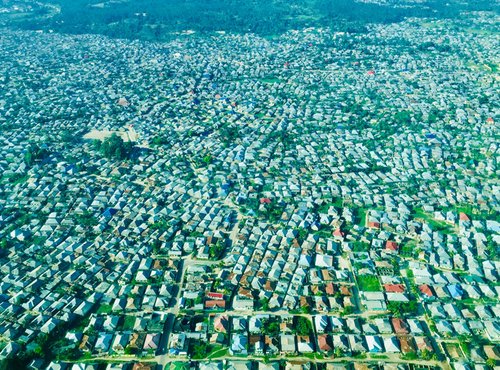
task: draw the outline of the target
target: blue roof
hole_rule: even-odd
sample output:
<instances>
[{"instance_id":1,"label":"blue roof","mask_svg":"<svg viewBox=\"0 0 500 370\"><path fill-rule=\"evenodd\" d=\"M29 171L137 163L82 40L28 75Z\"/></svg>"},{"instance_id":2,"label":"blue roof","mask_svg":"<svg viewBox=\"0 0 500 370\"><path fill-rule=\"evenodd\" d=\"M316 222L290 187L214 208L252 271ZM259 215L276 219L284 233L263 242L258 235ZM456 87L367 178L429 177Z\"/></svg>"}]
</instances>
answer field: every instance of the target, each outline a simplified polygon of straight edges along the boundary
<instances>
[{"instance_id":1,"label":"blue roof","mask_svg":"<svg viewBox=\"0 0 500 370\"><path fill-rule=\"evenodd\" d=\"M105 217L110 218L118 212L116 209L112 208L107 208L103 213L102 215Z\"/></svg>"},{"instance_id":2,"label":"blue roof","mask_svg":"<svg viewBox=\"0 0 500 370\"><path fill-rule=\"evenodd\" d=\"M458 284L452 284L447 286L447 288L453 298L461 297L463 295L463 291L462 287Z\"/></svg>"}]
</instances>

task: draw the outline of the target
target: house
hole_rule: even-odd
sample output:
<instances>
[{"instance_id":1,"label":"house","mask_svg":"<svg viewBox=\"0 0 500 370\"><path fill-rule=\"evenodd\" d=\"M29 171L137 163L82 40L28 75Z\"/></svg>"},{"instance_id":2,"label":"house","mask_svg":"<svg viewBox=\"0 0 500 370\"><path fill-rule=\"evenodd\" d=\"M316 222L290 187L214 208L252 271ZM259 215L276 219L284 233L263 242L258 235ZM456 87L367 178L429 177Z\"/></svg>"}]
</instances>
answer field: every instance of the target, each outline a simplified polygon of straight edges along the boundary
<instances>
[{"instance_id":1,"label":"house","mask_svg":"<svg viewBox=\"0 0 500 370\"><path fill-rule=\"evenodd\" d=\"M248 321L248 329L251 334L260 333L262 329L265 324L265 320L269 318L269 315L255 315L257 316L252 316Z\"/></svg>"},{"instance_id":2,"label":"house","mask_svg":"<svg viewBox=\"0 0 500 370\"><path fill-rule=\"evenodd\" d=\"M283 355L288 354L292 354L296 352L296 339L294 335L290 334L281 334L280 336L281 354Z\"/></svg>"},{"instance_id":3,"label":"house","mask_svg":"<svg viewBox=\"0 0 500 370\"><path fill-rule=\"evenodd\" d=\"M18 344L15 342L10 342L1 350L0 354L0 358L5 359L13 358L20 351L22 347Z\"/></svg>"},{"instance_id":4,"label":"house","mask_svg":"<svg viewBox=\"0 0 500 370\"><path fill-rule=\"evenodd\" d=\"M400 351L400 345L399 341L396 337L392 336L388 337L385 337L384 340L385 351L388 353L399 353Z\"/></svg>"},{"instance_id":5,"label":"house","mask_svg":"<svg viewBox=\"0 0 500 370\"><path fill-rule=\"evenodd\" d=\"M130 334L126 333L117 333L114 338L111 347L112 351L119 354L123 354L126 347L129 341Z\"/></svg>"},{"instance_id":6,"label":"house","mask_svg":"<svg viewBox=\"0 0 500 370\"><path fill-rule=\"evenodd\" d=\"M376 318L375 317L374 322L378 329L379 333L384 334L389 334L393 333L393 330L390 322L388 318Z\"/></svg>"},{"instance_id":7,"label":"house","mask_svg":"<svg viewBox=\"0 0 500 370\"><path fill-rule=\"evenodd\" d=\"M332 236L333 235L335 241L343 241L345 237L345 233L339 228L338 228L333 232Z\"/></svg>"},{"instance_id":8,"label":"house","mask_svg":"<svg viewBox=\"0 0 500 370\"><path fill-rule=\"evenodd\" d=\"M320 254L316 254L315 261L315 266L319 267L330 268L333 266L333 256Z\"/></svg>"},{"instance_id":9,"label":"house","mask_svg":"<svg viewBox=\"0 0 500 370\"><path fill-rule=\"evenodd\" d=\"M233 316L232 319L232 331L235 332L240 332L245 331L247 330L248 322L246 318L242 317Z\"/></svg>"},{"instance_id":10,"label":"house","mask_svg":"<svg viewBox=\"0 0 500 370\"><path fill-rule=\"evenodd\" d=\"M484 324L485 331L488 337L491 341L498 341L500 337L500 325L498 321L485 321Z\"/></svg>"},{"instance_id":11,"label":"house","mask_svg":"<svg viewBox=\"0 0 500 370\"><path fill-rule=\"evenodd\" d=\"M299 353L313 353L314 351L314 346L309 336L297 336L297 349Z\"/></svg>"},{"instance_id":12,"label":"house","mask_svg":"<svg viewBox=\"0 0 500 370\"><path fill-rule=\"evenodd\" d=\"M319 351L326 353L333 351L333 344L331 336L327 334L319 334L317 337Z\"/></svg>"},{"instance_id":13,"label":"house","mask_svg":"<svg viewBox=\"0 0 500 370\"><path fill-rule=\"evenodd\" d=\"M62 362L57 362L53 361L49 363L49 365L44 369L49 370L64 370L68 369L68 365L67 364Z\"/></svg>"},{"instance_id":14,"label":"house","mask_svg":"<svg viewBox=\"0 0 500 370\"><path fill-rule=\"evenodd\" d=\"M437 332L446 337L450 337L454 334L454 330L452 325L449 321L445 320L437 320L436 323L436 328Z\"/></svg>"},{"instance_id":15,"label":"house","mask_svg":"<svg viewBox=\"0 0 500 370\"><path fill-rule=\"evenodd\" d=\"M228 328L229 323L228 320L228 316L224 315L219 315L214 318L213 325L215 331L222 333L226 333Z\"/></svg>"},{"instance_id":16,"label":"house","mask_svg":"<svg viewBox=\"0 0 500 370\"><path fill-rule=\"evenodd\" d=\"M223 300L224 298L224 297L223 293L209 292L206 295L207 298L211 300Z\"/></svg>"},{"instance_id":17,"label":"house","mask_svg":"<svg viewBox=\"0 0 500 370\"><path fill-rule=\"evenodd\" d=\"M210 344L222 344L226 341L225 340L224 334L220 333L215 333L211 335L209 340Z\"/></svg>"},{"instance_id":18,"label":"house","mask_svg":"<svg viewBox=\"0 0 500 370\"><path fill-rule=\"evenodd\" d=\"M224 369L224 365L223 362L219 361L211 361L209 362L200 362L199 365L199 370L222 370Z\"/></svg>"},{"instance_id":19,"label":"house","mask_svg":"<svg viewBox=\"0 0 500 370\"><path fill-rule=\"evenodd\" d=\"M386 251L389 252L397 253L399 251L399 247L397 243L394 241L386 241L385 248Z\"/></svg>"},{"instance_id":20,"label":"house","mask_svg":"<svg viewBox=\"0 0 500 370\"><path fill-rule=\"evenodd\" d=\"M248 353L248 340L246 335L240 334L233 334L231 337L229 352L232 355L247 355Z\"/></svg>"},{"instance_id":21,"label":"house","mask_svg":"<svg viewBox=\"0 0 500 370\"><path fill-rule=\"evenodd\" d=\"M332 340L334 348L334 349L339 348L343 353L347 353L350 349L349 345L349 341L346 335L332 335Z\"/></svg>"},{"instance_id":22,"label":"house","mask_svg":"<svg viewBox=\"0 0 500 370\"><path fill-rule=\"evenodd\" d=\"M384 351L384 348L381 337L374 335L366 335L365 338L366 344L369 352L374 353L380 353Z\"/></svg>"},{"instance_id":23,"label":"house","mask_svg":"<svg viewBox=\"0 0 500 370\"><path fill-rule=\"evenodd\" d=\"M315 316L314 317L314 323L316 330L316 332L320 334L325 332L327 329L329 325L329 317L324 315L317 315Z\"/></svg>"},{"instance_id":24,"label":"house","mask_svg":"<svg viewBox=\"0 0 500 370\"><path fill-rule=\"evenodd\" d=\"M258 370L280 370L280 365L278 361L276 361L267 363L262 362L258 362Z\"/></svg>"},{"instance_id":25,"label":"house","mask_svg":"<svg viewBox=\"0 0 500 370\"><path fill-rule=\"evenodd\" d=\"M249 344L250 348L253 348L255 354L264 354L265 350L264 341L263 343L262 337L260 334L254 335L256 334L252 335L249 335Z\"/></svg>"},{"instance_id":26,"label":"house","mask_svg":"<svg viewBox=\"0 0 500 370\"><path fill-rule=\"evenodd\" d=\"M405 285L403 284L384 284L383 286L385 291L389 293L404 293L406 289Z\"/></svg>"},{"instance_id":27,"label":"house","mask_svg":"<svg viewBox=\"0 0 500 370\"><path fill-rule=\"evenodd\" d=\"M405 321L407 321L409 328L410 333L411 333L414 335L420 335L424 333L422 326L419 320L415 319L408 319Z\"/></svg>"},{"instance_id":28,"label":"house","mask_svg":"<svg viewBox=\"0 0 500 370\"><path fill-rule=\"evenodd\" d=\"M148 351L150 350L155 351L158 349L159 344L161 340L161 334L159 333L148 333L145 338L143 349L143 350Z\"/></svg>"},{"instance_id":29,"label":"house","mask_svg":"<svg viewBox=\"0 0 500 370\"><path fill-rule=\"evenodd\" d=\"M91 339L88 335L83 335L78 347L81 351L86 352L92 352L93 348L93 343Z\"/></svg>"},{"instance_id":30,"label":"house","mask_svg":"<svg viewBox=\"0 0 500 370\"><path fill-rule=\"evenodd\" d=\"M250 361L227 361L225 370L252 370L252 362Z\"/></svg>"},{"instance_id":31,"label":"house","mask_svg":"<svg viewBox=\"0 0 500 370\"><path fill-rule=\"evenodd\" d=\"M217 300L217 299L215 300L209 300L205 301L205 309L225 309L226 307L226 301L222 300Z\"/></svg>"},{"instance_id":32,"label":"house","mask_svg":"<svg viewBox=\"0 0 500 370\"><path fill-rule=\"evenodd\" d=\"M499 349L498 345L484 345L483 348L484 352L488 359L492 359L496 361L500 361L500 347Z\"/></svg>"},{"instance_id":33,"label":"house","mask_svg":"<svg viewBox=\"0 0 500 370\"><path fill-rule=\"evenodd\" d=\"M379 222L371 221L367 223L367 227L373 229L380 229L381 226Z\"/></svg>"},{"instance_id":34,"label":"house","mask_svg":"<svg viewBox=\"0 0 500 370\"><path fill-rule=\"evenodd\" d=\"M344 330L345 320L341 318L332 316L333 317L330 317L331 322L332 332L344 332Z\"/></svg>"},{"instance_id":35,"label":"house","mask_svg":"<svg viewBox=\"0 0 500 370\"><path fill-rule=\"evenodd\" d=\"M434 350L432 346L431 342L429 338L424 336L418 336L414 337L418 351L422 352L423 351L431 352L431 354Z\"/></svg>"},{"instance_id":36,"label":"house","mask_svg":"<svg viewBox=\"0 0 500 370\"><path fill-rule=\"evenodd\" d=\"M233 301L233 309L237 311L249 311L253 310L254 305L254 301L253 300L236 297L235 297Z\"/></svg>"},{"instance_id":37,"label":"house","mask_svg":"<svg viewBox=\"0 0 500 370\"><path fill-rule=\"evenodd\" d=\"M347 336L349 344L350 347L352 352L367 352L367 347L364 339L365 338L360 335L349 334Z\"/></svg>"},{"instance_id":38,"label":"house","mask_svg":"<svg viewBox=\"0 0 500 370\"><path fill-rule=\"evenodd\" d=\"M400 345L401 351L403 355L416 352L416 348L415 343L413 337L409 336L399 336L398 338Z\"/></svg>"},{"instance_id":39,"label":"house","mask_svg":"<svg viewBox=\"0 0 500 370\"><path fill-rule=\"evenodd\" d=\"M450 294L453 299L457 299L459 300L463 298L464 292L460 284L449 284L451 285L447 285L446 287Z\"/></svg>"},{"instance_id":40,"label":"house","mask_svg":"<svg viewBox=\"0 0 500 370\"><path fill-rule=\"evenodd\" d=\"M278 354L279 352L279 339L280 338L272 336L266 335L264 337L264 346L266 354L271 355Z\"/></svg>"},{"instance_id":41,"label":"house","mask_svg":"<svg viewBox=\"0 0 500 370\"><path fill-rule=\"evenodd\" d=\"M170 339L170 343L169 354L179 356L186 356L187 354L187 337L185 333L173 333Z\"/></svg>"},{"instance_id":42,"label":"house","mask_svg":"<svg viewBox=\"0 0 500 370\"><path fill-rule=\"evenodd\" d=\"M394 316L391 320L394 330L395 333L400 335L409 334L410 332L409 327L405 320L400 318L396 318Z\"/></svg>"},{"instance_id":43,"label":"house","mask_svg":"<svg viewBox=\"0 0 500 370\"><path fill-rule=\"evenodd\" d=\"M106 333L99 333L97 340L94 346L94 350L98 353L102 353L101 354L105 353L109 350L113 336L112 334Z\"/></svg>"},{"instance_id":44,"label":"house","mask_svg":"<svg viewBox=\"0 0 500 370\"><path fill-rule=\"evenodd\" d=\"M208 260L210 257L210 248L207 246L203 246L202 248L198 249L197 258L201 260Z\"/></svg>"}]
</instances>

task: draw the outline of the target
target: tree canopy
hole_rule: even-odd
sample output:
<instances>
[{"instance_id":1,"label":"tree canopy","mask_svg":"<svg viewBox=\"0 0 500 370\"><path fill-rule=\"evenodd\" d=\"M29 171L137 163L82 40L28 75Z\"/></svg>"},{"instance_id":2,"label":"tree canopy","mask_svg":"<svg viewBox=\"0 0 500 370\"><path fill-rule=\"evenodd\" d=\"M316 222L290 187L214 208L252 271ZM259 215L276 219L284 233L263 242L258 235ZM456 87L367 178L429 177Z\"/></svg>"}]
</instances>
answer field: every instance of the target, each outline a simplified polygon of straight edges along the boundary
<instances>
[{"instance_id":1,"label":"tree canopy","mask_svg":"<svg viewBox=\"0 0 500 370\"><path fill-rule=\"evenodd\" d=\"M132 152L133 145L130 141L125 142L118 134L113 134L102 142L98 141L95 142L95 148L105 157L109 159L122 160L129 159Z\"/></svg>"}]
</instances>

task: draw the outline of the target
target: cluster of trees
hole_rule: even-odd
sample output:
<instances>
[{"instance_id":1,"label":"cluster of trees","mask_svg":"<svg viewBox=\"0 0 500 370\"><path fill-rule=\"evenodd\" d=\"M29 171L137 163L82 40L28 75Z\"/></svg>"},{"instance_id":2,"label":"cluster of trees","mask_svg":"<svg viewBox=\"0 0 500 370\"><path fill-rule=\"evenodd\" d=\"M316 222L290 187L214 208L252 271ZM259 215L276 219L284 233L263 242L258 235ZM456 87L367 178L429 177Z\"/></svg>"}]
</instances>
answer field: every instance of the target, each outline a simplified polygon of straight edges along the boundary
<instances>
[{"instance_id":1,"label":"cluster of trees","mask_svg":"<svg viewBox=\"0 0 500 370\"><path fill-rule=\"evenodd\" d=\"M223 240L219 239L216 244L210 246L209 251L209 253L210 259L215 260L219 259L224 251L225 249L225 244Z\"/></svg>"},{"instance_id":2,"label":"cluster of trees","mask_svg":"<svg viewBox=\"0 0 500 370\"><path fill-rule=\"evenodd\" d=\"M114 3L100 7L93 6L95 1L91 0L55 1L61 8L61 12L49 20L45 19L38 22L29 21L22 24L26 28L37 28L42 27L66 33L97 33L115 37L136 38L152 40L165 40L173 36L173 32L191 29L202 32L211 32L221 30L236 32L253 32L263 34L271 34L280 33L292 28L299 23L306 23L298 17L307 0L272 1L218 0L205 1L201 0L161 0L133 1Z\"/></svg>"},{"instance_id":3,"label":"cluster of trees","mask_svg":"<svg viewBox=\"0 0 500 370\"><path fill-rule=\"evenodd\" d=\"M221 141L226 147L233 143L240 137L240 133L238 128L237 127L229 126L225 126L221 128L220 128L218 133L219 133Z\"/></svg>"},{"instance_id":4,"label":"cluster of trees","mask_svg":"<svg viewBox=\"0 0 500 370\"><path fill-rule=\"evenodd\" d=\"M280 326L279 322L274 320L268 319L264 319L262 323L261 332L263 335L278 336L280 332Z\"/></svg>"},{"instance_id":5,"label":"cluster of trees","mask_svg":"<svg viewBox=\"0 0 500 370\"><path fill-rule=\"evenodd\" d=\"M96 226L98 222L94 215L90 212L89 211L85 211L85 212L80 214L76 213L75 214L75 218L77 223L83 227L88 228L90 228Z\"/></svg>"},{"instance_id":6,"label":"cluster of trees","mask_svg":"<svg viewBox=\"0 0 500 370\"><path fill-rule=\"evenodd\" d=\"M45 159L51 154L47 147L45 146L40 146L37 144L32 144L30 145L29 145L25 153L24 158L25 163L29 166L31 166L36 163L35 162L39 161L43 161Z\"/></svg>"},{"instance_id":7,"label":"cluster of trees","mask_svg":"<svg viewBox=\"0 0 500 370\"><path fill-rule=\"evenodd\" d=\"M45 360L53 359L62 360L68 360L73 361L79 359L83 354L74 343L71 342L63 336L68 327L64 324L60 324L49 334L41 333L35 338L33 345L29 348L23 348L16 356L16 357L4 363L8 368L17 369L27 368L28 363L35 358L41 358Z\"/></svg>"},{"instance_id":8,"label":"cluster of trees","mask_svg":"<svg viewBox=\"0 0 500 370\"><path fill-rule=\"evenodd\" d=\"M154 137L151 142L152 145L155 146L161 146L169 144L170 142L169 138L164 135L161 135Z\"/></svg>"},{"instance_id":9,"label":"cluster of trees","mask_svg":"<svg viewBox=\"0 0 500 370\"><path fill-rule=\"evenodd\" d=\"M310 335L312 331L312 325L309 319L303 316L299 316L295 317L295 328L297 335L302 336Z\"/></svg>"},{"instance_id":10,"label":"cluster of trees","mask_svg":"<svg viewBox=\"0 0 500 370\"><path fill-rule=\"evenodd\" d=\"M396 317L401 317L408 314L411 315L417 315L418 313L418 305L416 301L402 302L401 302L392 301L387 303L387 309Z\"/></svg>"},{"instance_id":11,"label":"cluster of trees","mask_svg":"<svg viewBox=\"0 0 500 370\"><path fill-rule=\"evenodd\" d=\"M0 239L0 257L4 257L8 254L8 250L11 246L10 242L8 241L6 237L2 237L4 238Z\"/></svg>"},{"instance_id":12,"label":"cluster of trees","mask_svg":"<svg viewBox=\"0 0 500 370\"><path fill-rule=\"evenodd\" d=\"M490 10L499 11L499 5L487 0L470 0L466 2L439 0L428 0L420 4L414 3L412 7L405 7L393 6L364 2L358 2L354 0L316 0L316 9L328 19L334 19L340 17L353 21L364 23L389 23L401 21L407 17L453 18L458 16L461 10Z\"/></svg>"},{"instance_id":13,"label":"cluster of trees","mask_svg":"<svg viewBox=\"0 0 500 370\"><path fill-rule=\"evenodd\" d=\"M208 357L207 356L210 352L210 348L208 344L204 342L200 341L198 341L192 344L191 350L192 358L196 359L200 359Z\"/></svg>"},{"instance_id":14,"label":"cluster of trees","mask_svg":"<svg viewBox=\"0 0 500 370\"><path fill-rule=\"evenodd\" d=\"M109 159L122 160L129 159L132 153L133 145L130 141L125 142L118 134L113 134L107 138L103 141L97 140L94 141L94 148L101 153L100 154Z\"/></svg>"}]
</instances>

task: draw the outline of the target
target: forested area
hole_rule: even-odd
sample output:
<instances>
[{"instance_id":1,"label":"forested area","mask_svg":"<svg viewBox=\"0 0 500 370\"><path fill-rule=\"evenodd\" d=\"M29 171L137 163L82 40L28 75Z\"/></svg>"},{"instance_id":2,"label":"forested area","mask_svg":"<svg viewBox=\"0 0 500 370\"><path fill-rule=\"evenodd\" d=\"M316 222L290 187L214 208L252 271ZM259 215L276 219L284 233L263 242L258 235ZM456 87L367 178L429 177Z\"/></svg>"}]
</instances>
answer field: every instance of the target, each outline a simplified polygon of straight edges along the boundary
<instances>
[{"instance_id":1,"label":"forested area","mask_svg":"<svg viewBox=\"0 0 500 370\"><path fill-rule=\"evenodd\" d=\"M81 34L86 33L104 34L113 37L152 40L165 40L174 36L175 31L192 30L203 32L225 31L238 33L251 32L266 36L280 34L288 30L312 26L328 26L340 30L362 32L366 23L376 22L383 23L400 21L406 17L456 17L461 10L498 10L498 5L495 1L479 0L466 2L439 0L429 0L424 2L401 6L396 2L392 5L382 5L351 0L273 0L269 1L257 0L143 0L121 1L83 0L42 0L47 3L55 3L61 7L61 12L50 20L44 19L37 22L32 19L23 21L20 26L27 29L51 29L57 32Z\"/></svg>"}]
</instances>

